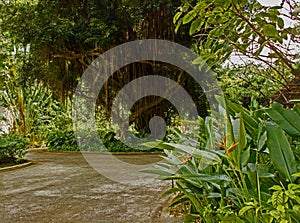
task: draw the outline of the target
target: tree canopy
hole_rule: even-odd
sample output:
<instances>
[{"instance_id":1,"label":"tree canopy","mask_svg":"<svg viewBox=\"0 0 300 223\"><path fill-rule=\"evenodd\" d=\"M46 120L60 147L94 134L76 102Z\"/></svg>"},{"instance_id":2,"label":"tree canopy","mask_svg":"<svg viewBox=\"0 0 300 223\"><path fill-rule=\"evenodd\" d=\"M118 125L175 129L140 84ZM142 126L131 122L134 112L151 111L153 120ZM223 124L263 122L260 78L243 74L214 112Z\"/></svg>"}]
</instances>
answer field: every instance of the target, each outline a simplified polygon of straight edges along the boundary
<instances>
[{"instance_id":1,"label":"tree canopy","mask_svg":"<svg viewBox=\"0 0 300 223\"><path fill-rule=\"evenodd\" d=\"M67 106L67 101L71 99L78 81L85 70L93 60L107 50L122 43L134 40L152 38L171 40L192 48L200 55L201 60L196 60L195 64L205 62L216 71L221 82L226 76L220 65L226 63L234 54L240 56L240 61L246 57L257 63L263 64L261 69L252 69L258 72L252 75L262 77L244 84L258 90L254 83L265 82L264 86L281 85L281 91L277 94L278 100L288 104L290 100L299 97L300 73L297 45L299 41L298 23L299 17L296 5L284 0L277 6L264 6L258 1L231 1L219 0L189 1L151 0L142 1L116 0L112 1L82 0L70 0L62 1L56 0L32 1L21 0L17 1L1 1L0 6L1 52L0 56L1 60L0 64L2 72L18 71L21 82L36 79L41 81L52 89L54 98L60 100ZM164 64L158 64L141 62L132 64L117 72L108 82L102 90L98 102L109 115L112 100L120 89L127 83L142 75L153 74L162 74L178 82L187 89L192 96L200 112L204 117L207 113L207 106L201 90L187 74L182 74L181 70ZM132 109L131 121L141 128L146 125L154 115L166 116L166 110L171 106L166 101L156 97L147 97L139 101ZM236 76L249 79L249 75L243 76L238 74L243 72L244 68L236 68L234 72L230 72L231 77ZM294 25L287 24L286 18L294 21ZM260 90L267 98L270 91ZM222 86L229 86L229 80Z\"/></svg>"},{"instance_id":2,"label":"tree canopy","mask_svg":"<svg viewBox=\"0 0 300 223\"><path fill-rule=\"evenodd\" d=\"M93 60L109 49L122 43L138 39L164 39L178 42L189 47L193 41L186 28L181 28L176 36L173 20L176 10L181 3L180 1L161 0L149 1L125 1L117 0L111 1L83 0L61 1L44 0L27 2L25 1L1 2L1 21L2 39L8 39L7 45L11 44L12 48L16 48L16 56L21 60L18 65L20 76L25 79L32 78L41 80L52 89L54 97L65 103L72 97L78 81L85 70ZM101 91L98 102L109 115L112 100L117 93L125 84L142 75L153 74L162 74L169 77L190 89L197 89L194 82L186 74L183 79L181 70L170 66L140 62L128 66L116 73ZM147 97L140 100L132 109L131 121L140 129L143 125L147 130L149 121L155 114L167 118L167 110L171 107L168 102L157 97ZM206 114L206 106L205 97L199 98L203 95L201 89L191 93L202 115Z\"/></svg>"},{"instance_id":3,"label":"tree canopy","mask_svg":"<svg viewBox=\"0 0 300 223\"><path fill-rule=\"evenodd\" d=\"M212 0L205 0L196 2L187 1L181 6L174 19L178 27L189 24L189 34L198 39L198 44L196 47L202 59L211 66L219 64L230 58L234 54L241 57L238 59L242 62L246 58L261 64L265 67L272 70L267 78L282 85L283 90L280 94L282 102L288 103L290 99L296 99L299 95L300 74L299 51L297 47L299 43L299 22L300 18L297 3L283 0L279 5L265 6L256 0L252 1L244 0L240 1ZM293 20L292 24L288 23Z\"/></svg>"}]
</instances>

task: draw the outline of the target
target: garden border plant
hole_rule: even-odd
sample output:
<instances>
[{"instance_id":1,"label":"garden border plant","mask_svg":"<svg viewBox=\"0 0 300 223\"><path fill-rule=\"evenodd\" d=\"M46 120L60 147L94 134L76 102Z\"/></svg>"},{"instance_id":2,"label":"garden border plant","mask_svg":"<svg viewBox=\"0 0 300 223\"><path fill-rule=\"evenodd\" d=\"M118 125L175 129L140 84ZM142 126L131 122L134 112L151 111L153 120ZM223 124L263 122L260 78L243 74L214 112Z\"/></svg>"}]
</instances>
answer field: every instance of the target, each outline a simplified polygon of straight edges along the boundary
<instances>
[{"instance_id":1,"label":"garden border plant","mask_svg":"<svg viewBox=\"0 0 300 223\"><path fill-rule=\"evenodd\" d=\"M30 141L28 138L21 136L13 134L5 134L0 136L0 167L4 167L23 163L28 162L24 157L27 152L27 145L28 147Z\"/></svg>"},{"instance_id":2,"label":"garden border plant","mask_svg":"<svg viewBox=\"0 0 300 223\"><path fill-rule=\"evenodd\" d=\"M299 222L300 211L299 160L293 153L300 149L291 142L299 140L299 129L300 113L299 107L295 106L294 109L284 109L280 104L275 103L268 109L247 110L241 106L227 100L227 104L226 127L221 137L213 134L214 127L211 116L205 119L206 129L202 133L197 144L184 136L181 144L177 143L162 143L159 147L164 149L166 162L155 165L156 169L147 171L159 175L159 179L174 181L174 187L166 191L162 196L173 195L173 199L169 206L179 208L184 215L184 222Z\"/></svg>"}]
</instances>

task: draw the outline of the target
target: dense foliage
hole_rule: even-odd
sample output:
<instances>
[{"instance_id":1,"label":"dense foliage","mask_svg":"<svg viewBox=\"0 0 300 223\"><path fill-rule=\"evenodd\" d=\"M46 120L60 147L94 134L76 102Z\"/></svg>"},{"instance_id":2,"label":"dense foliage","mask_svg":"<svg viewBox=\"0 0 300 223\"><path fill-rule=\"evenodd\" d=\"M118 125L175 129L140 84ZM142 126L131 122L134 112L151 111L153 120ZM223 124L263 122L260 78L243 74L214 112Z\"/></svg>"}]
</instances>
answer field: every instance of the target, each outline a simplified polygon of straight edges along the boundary
<instances>
[{"instance_id":1,"label":"dense foliage","mask_svg":"<svg viewBox=\"0 0 300 223\"><path fill-rule=\"evenodd\" d=\"M84 71L94 59L107 50L119 44L136 39L153 38L172 40L188 46L193 42L184 27L175 35L174 30L173 17L181 1L158 0L152 1L100 1L90 0L54 1L33 1L1 2L1 21L2 39L8 40L2 43L9 53L14 50L14 59L6 54L6 61L11 60L18 61L18 71L23 78L31 77L39 79L52 90L53 97L65 105L71 100L78 81ZM180 70L170 66L140 62L128 66L118 71L104 87L97 102L105 111L108 120L111 113L111 107L113 99L122 87L134 79L149 74L157 74L169 77L190 89L199 89L189 93L195 99L201 115L206 115L206 100L201 89L195 87L195 82L187 75L182 75ZM174 111L167 115L166 111L170 110L169 105L166 100L150 96L138 101L132 109L131 121L139 131L149 131L148 122L156 114L169 120Z\"/></svg>"},{"instance_id":2,"label":"dense foliage","mask_svg":"<svg viewBox=\"0 0 300 223\"><path fill-rule=\"evenodd\" d=\"M284 90L279 93L276 98L286 104L291 104L290 100L299 98L299 83L300 77L299 60L298 56L299 52L297 46L299 43L299 12L296 1L281 1L279 5L265 6L257 0L251 1L244 0L240 1L212 0L205 0L203 1L186 1L174 17L174 21L178 27L189 25L189 33L198 39L198 43L195 47L198 51L202 59L212 67L217 66L222 62L235 56L241 62L249 61L247 58L267 68L269 72L263 75L256 73L257 76L267 77L274 84L279 84Z\"/></svg>"},{"instance_id":3,"label":"dense foliage","mask_svg":"<svg viewBox=\"0 0 300 223\"><path fill-rule=\"evenodd\" d=\"M27 147L29 143L29 139L17 135L11 134L7 134L9 135L4 135L0 136L0 165L9 163L10 164L16 164L20 163L24 161L23 158L25 154L27 151Z\"/></svg>"},{"instance_id":4,"label":"dense foliage","mask_svg":"<svg viewBox=\"0 0 300 223\"><path fill-rule=\"evenodd\" d=\"M300 201L299 192L299 142L300 110L298 105L291 109L286 109L278 103L273 103L270 107L262 108L259 104L268 104L271 95L279 91L284 100L280 100L287 105L291 103L290 99L299 99L299 66L297 57L298 49L293 49L299 42L298 24L290 26L282 19L288 17L293 20L299 20L298 12L289 1L284 1L278 6L266 7L257 1L237 1L210 0L206 1L186 1L174 17L177 28L189 24L189 33L198 39L198 45L194 46L201 56L216 72L228 100L223 105L225 113L213 114L200 121L201 127L197 141L182 134L174 143L162 143L159 147L164 149L166 162L156 164L156 170L148 171L159 175L160 179L172 181L173 187L166 191L163 196L172 195L173 199L169 205L184 214L184 222L299 222L300 213L299 208ZM220 62L231 58L234 53L239 55L241 60L248 56L254 62L236 66L220 67ZM288 5L290 15L286 14L281 10ZM203 65L201 60L196 61L199 65ZM243 108L240 103L249 108Z\"/></svg>"},{"instance_id":5,"label":"dense foliage","mask_svg":"<svg viewBox=\"0 0 300 223\"><path fill-rule=\"evenodd\" d=\"M265 6L257 0L198 0L147 0L143 1L133 0L76 0L64 1L54 0L12 1L0 0L0 105L12 115L12 121L9 126L10 134L0 135L0 163L17 163L22 161L28 146L46 146L51 150L78 151L80 143L90 142L87 151L107 151L114 152L143 151L145 145L131 147L130 138L123 141L122 126L118 126L119 137L110 122L111 106L120 89L135 79L149 74L167 77L184 87L194 101L201 116L199 123L193 123L198 127L189 135L181 133L180 124L183 120L177 120L178 113L171 103L160 97L150 95L136 102L131 109L130 125L132 133L142 138L150 134L149 121L155 116L162 116L168 125L168 133L157 149L163 149L165 162L157 164L152 173L158 174L160 179L172 181L173 187L166 191L163 196L172 195L171 207L183 214L185 222L300 222L300 107L296 103L300 96L299 33L299 2L282 0L277 6ZM109 79L99 94L96 109L96 133L85 133L85 137L76 139L73 129L71 113L72 97L80 77L93 60L112 47L134 40L152 38L171 40L191 48L201 56L193 62L201 67L207 63L215 73L226 98L226 102L220 101L220 114L210 113L204 92L191 77L180 69L161 62L141 61L122 68ZM104 146L99 146L94 134L101 137ZM234 57L239 59L238 65L234 61ZM2 116L4 121L10 117ZM275 103L276 99L284 104Z\"/></svg>"},{"instance_id":6,"label":"dense foliage","mask_svg":"<svg viewBox=\"0 0 300 223\"><path fill-rule=\"evenodd\" d=\"M159 174L161 179L175 181L175 186L167 191L163 196L174 194L175 196L169 205L180 209L185 215L185 222L299 222L299 198L299 169L300 159L294 154L299 153L299 148L295 143L291 143L291 138L299 142L300 131L299 127L300 113L299 107L289 110L285 109L279 104L275 104L269 109L248 111L241 106L227 101L227 118L223 124L226 128L221 132L219 127L215 126L214 117L206 117L206 129L200 133L201 141L197 142L186 138L179 143L165 143L159 146L165 149L165 163L157 164L154 173Z\"/></svg>"}]
</instances>

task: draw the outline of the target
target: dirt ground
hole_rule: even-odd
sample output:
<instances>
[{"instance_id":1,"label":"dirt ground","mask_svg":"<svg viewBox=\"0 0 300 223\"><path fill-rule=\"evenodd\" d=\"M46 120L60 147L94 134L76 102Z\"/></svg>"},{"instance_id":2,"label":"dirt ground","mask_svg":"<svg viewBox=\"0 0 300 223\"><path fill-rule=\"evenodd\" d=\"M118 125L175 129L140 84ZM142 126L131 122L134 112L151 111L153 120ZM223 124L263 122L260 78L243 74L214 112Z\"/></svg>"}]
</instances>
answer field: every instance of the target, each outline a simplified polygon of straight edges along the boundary
<instances>
[{"instance_id":1,"label":"dirt ground","mask_svg":"<svg viewBox=\"0 0 300 223\"><path fill-rule=\"evenodd\" d=\"M89 165L81 153L36 151L32 151L27 154L26 158L33 162L33 165L19 169L2 172L0 170L0 222L5 223L30 222L45 223L53 222L72 223L88 222L119 223L141 223L145 222L160 223L171 223L182 222L182 219L170 216L166 210L166 202L159 198L162 192L171 185L167 182L162 182L154 179L152 176L137 180L130 185L126 185L114 182L104 177ZM161 159L156 155L117 155L118 159L122 160L129 163L152 163ZM113 169L118 168L110 164L108 159L103 155L101 162L105 163Z\"/></svg>"}]
</instances>

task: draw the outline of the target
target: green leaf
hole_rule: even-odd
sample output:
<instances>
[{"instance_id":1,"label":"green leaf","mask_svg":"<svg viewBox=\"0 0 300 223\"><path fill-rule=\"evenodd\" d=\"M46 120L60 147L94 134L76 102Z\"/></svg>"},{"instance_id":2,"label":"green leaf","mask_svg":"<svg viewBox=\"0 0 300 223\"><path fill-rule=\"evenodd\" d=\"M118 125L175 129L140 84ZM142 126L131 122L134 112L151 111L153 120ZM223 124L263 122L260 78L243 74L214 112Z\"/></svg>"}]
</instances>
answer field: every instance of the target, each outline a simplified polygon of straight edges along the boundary
<instances>
[{"instance_id":1,"label":"green leaf","mask_svg":"<svg viewBox=\"0 0 300 223\"><path fill-rule=\"evenodd\" d=\"M271 125L267 125L267 145L270 153L270 157L274 165L281 175L287 179L292 183L294 179L295 178L291 176L297 171L295 158L290 146L290 145L285 135L283 130L280 127Z\"/></svg>"},{"instance_id":2,"label":"green leaf","mask_svg":"<svg viewBox=\"0 0 300 223\"><path fill-rule=\"evenodd\" d=\"M229 181L233 180L226 175L222 174L213 174L215 175L205 174L198 173L196 174L191 174L178 176L170 177L170 179L195 179L208 182L213 182L217 183L223 181L231 182Z\"/></svg>"},{"instance_id":3,"label":"green leaf","mask_svg":"<svg viewBox=\"0 0 300 223\"><path fill-rule=\"evenodd\" d=\"M298 189L300 189L300 185L298 184L290 183L288 186L288 190L290 190L295 192L297 192L295 191L300 192Z\"/></svg>"},{"instance_id":4,"label":"green leaf","mask_svg":"<svg viewBox=\"0 0 300 223\"><path fill-rule=\"evenodd\" d=\"M267 132L265 131L259 138L257 147L258 151L261 151L264 147L265 143L266 145L267 139Z\"/></svg>"},{"instance_id":5,"label":"green leaf","mask_svg":"<svg viewBox=\"0 0 300 223\"><path fill-rule=\"evenodd\" d=\"M275 185L270 188L269 189L269 190L282 191L282 190L281 186L277 185Z\"/></svg>"},{"instance_id":6,"label":"green leaf","mask_svg":"<svg viewBox=\"0 0 300 223\"><path fill-rule=\"evenodd\" d=\"M292 176L296 178L300 177L300 172L298 172L292 175Z\"/></svg>"},{"instance_id":7,"label":"green leaf","mask_svg":"<svg viewBox=\"0 0 300 223\"><path fill-rule=\"evenodd\" d=\"M181 17L182 13L180 10L179 12L177 12L173 18L173 23L176 24L176 23L180 17Z\"/></svg>"},{"instance_id":8,"label":"green leaf","mask_svg":"<svg viewBox=\"0 0 300 223\"><path fill-rule=\"evenodd\" d=\"M250 156L250 147L247 148L247 149L242 152L241 159L241 167L242 167L246 166L249 160Z\"/></svg>"},{"instance_id":9,"label":"green leaf","mask_svg":"<svg viewBox=\"0 0 300 223\"><path fill-rule=\"evenodd\" d=\"M235 144L235 140L236 138L238 144L237 149L235 149L231 152L228 154L228 158L232 160L238 169L240 169L245 163L249 157L247 157L247 152L243 154L243 150L245 149L247 145L246 132L243 119L243 110L240 114L240 118L229 122L229 118L228 116L228 121L229 127L228 125L227 133L233 132L234 136L230 141L231 141L229 145L227 145L227 147L232 145ZM226 142L230 136L227 134L227 138ZM243 157L243 162L242 160Z\"/></svg>"},{"instance_id":10,"label":"green leaf","mask_svg":"<svg viewBox=\"0 0 300 223\"><path fill-rule=\"evenodd\" d=\"M276 28L273 24L265 24L263 27L263 32L265 36L270 37L276 37L278 36L278 32Z\"/></svg>"},{"instance_id":11,"label":"green leaf","mask_svg":"<svg viewBox=\"0 0 300 223\"><path fill-rule=\"evenodd\" d=\"M284 109L282 105L278 103L273 103L271 107L272 108L266 109L266 111L274 122L280 126L283 129L290 135L296 137L300 137L300 115L295 111L288 109Z\"/></svg>"},{"instance_id":12,"label":"green leaf","mask_svg":"<svg viewBox=\"0 0 300 223\"><path fill-rule=\"evenodd\" d=\"M213 122L212 118L208 116L208 117L205 118L205 126L207 134L206 146L205 149L208 150L214 150L215 146L215 135L214 131Z\"/></svg>"},{"instance_id":13,"label":"green leaf","mask_svg":"<svg viewBox=\"0 0 300 223\"><path fill-rule=\"evenodd\" d=\"M182 204L188 201L189 201L189 200L181 190L180 189L178 195L175 196L169 204L169 207L176 207L178 204Z\"/></svg>"},{"instance_id":14,"label":"green leaf","mask_svg":"<svg viewBox=\"0 0 300 223\"><path fill-rule=\"evenodd\" d=\"M168 176L172 175L171 173L161 170L155 169L153 170L142 170L141 172L145 173L158 175L161 176Z\"/></svg>"},{"instance_id":15,"label":"green leaf","mask_svg":"<svg viewBox=\"0 0 300 223\"><path fill-rule=\"evenodd\" d=\"M196 32L200 31L201 28L203 23L200 19L195 19L197 20L194 20L191 24L189 32L189 35L192 35Z\"/></svg>"},{"instance_id":16,"label":"green leaf","mask_svg":"<svg viewBox=\"0 0 300 223\"><path fill-rule=\"evenodd\" d=\"M174 33L177 33L181 25L182 25L183 19L179 19L176 26L174 31L176 32Z\"/></svg>"},{"instance_id":17,"label":"green leaf","mask_svg":"<svg viewBox=\"0 0 300 223\"><path fill-rule=\"evenodd\" d=\"M198 199L198 198L191 193L185 189L184 188L183 184L179 182L177 182L177 185L180 190L187 196L195 208L198 213L203 213L203 208Z\"/></svg>"},{"instance_id":18,"label":"green leaf","mask_svg":"<svg viewBox=\"0 0 300 223\"><path fill-rule=\"evenodd\" d=\"M193 216L195 215L187 214L189 215L185 215L184 218L184 222L196 222L199 217L197 216Z\"/></svg>"},{"instance_id":19,"label":"green leaf","mask_svg":"<svg viewBox=\"0 0 300 223\"><path fill-rule=\"evenodd\" d=\"M229 114L227 114L226 130L226 148L230 147L231 145L235 144L235 138L233 125L231 121L231 118Z\"/></svg>"},{"instance_id":20,"label":"green leaf","mask_svg":"<svg viewBox=\"0 0 300 223\"><path fill-rule=\"evenodd\" d=\"M192 10L186 14L183 18L183 24L186 24L192 21L197 15L197 11L196 10Z\"/></svg>"},{"instance_id":21,"label":"green leaf","mask_svg":"<svg viewBox=\"0 0 300 223\"><path fill-rule=\"evenodd\" d=\"M150 148L164 149L168 149L168 147L163 145L163 141L159 140L160 141L152 141L140 144L143 146Z\"/></svg>"},{"instance_id":22,"label":"green leaf","mask_svg":"<svg viewBox=\"0 0 300 223\"><path fill-rule=\"evenodd\" d=\"M274 177L274 174L269 172L268 169L269 168L263 165L264 164L259 164L258 167L258 176L261 178L270 178Z\"/></svg>"},{"instance_id":23,"label":"green leaf","mask_svg":"<svg viewBox=\"0 0 300 223\"><path fill-rule=\"evenodd\" d=\"M173 147L184 152L193 156L197 158L203 158L208 160L213 162L211 163L220 163L221 161L220 157L216 154L210 151L202 150L189 146L179 144L171 143L165 143L165 144Z\"/></svg>"},{"instance_id":24,"label":"green leaf","mask_svg":"<svg viewBox=\"0 0 300 223\"><path fill-rule=\"evenodd\" d=\"M277 23L280 29L281 27L281 29L284 28L284 20L282 18L278 17L277 19Z\"/></svg>"},{"instance_id":25,"label":"green leaf","mask_svg":"<svg viewBox=\"0 0 300 223\"><path fill-rule=\"evenodd\" d=\"M292 190L287 190L286 192L285 190L285 195L289 197L289 198L295 200L299 205L300 203L300 197L296 195L294 191Z\"/></svg>"},{"instance_id":26,"label":"green leaf","mask_svg":"<svg viewBox=\"0 0 300 223\"><path fill-rule=\"evenodd\" d=\"M283 205L278 205L277 207L277 211L278 210L283 213L285 212L285 209ZM286 222L289 223L286 221L283 220L285 219L281 220L281 223L284 223Z\"/></svg>"},{"instance_id":27,"label":"green leaf","mask_svg":"<svg viewBox=\"0 0 300 223\"><path fill-rule=\"evenodd\" d=\"M228 100L226 100L226 108L229 114L235 117L236 116L240 113L243 112L243 118L244 124L246 129L253 139L256 139L257 137L257 131L259 123L259 120L251 116L249 111L241 106L241 105L236 104Z\"/></svg>"},{"instance_id":28,"label":"green leaf","mask_svg":"<svg viewBox=\"0 0 300 223\"><path fill-rule=\"evenodd\" d=\"M259 56L262 51L267 43L269 42L267 41L266 41L262 43L257 51L255 51L253 55L256 57Z\"/></svg>"},{"instance_id":29,"label":"green leaf","mask_svg":"<svg viewBox=\"0 0 300 223\"><path fill-rule=\"evenodd\" d=\"M239 135L238 139L239 145L238 144L239 153L242 153L242 150L246 148L247 142L246 136L246 132L244 124L244 113L242 110L240 117Z\"/></svg>"},{"instance_id":30,"label":"green leaf","mask_svg":"<svg viewBox=\"0 0 300 223\"><path fill-rule=\"evenodd\" d=\"M240 208L239 214L240 216L244 216L245 213L249 211L249 210L255 208L252 206L247 206L243 207L241 210Z\"/></svg>"},{"instance_id":31,"label":"green leaf","mask_svg":"<svg viewBox=\"0 0 300 223\"><path fill-rule=\"evenodd\" d=\"M161 198L163 198L169 195L176 193L180 191L178 188L174 187L175 188L172 188L164 192L161 196Z\"/></svg>"}]
</instances>

